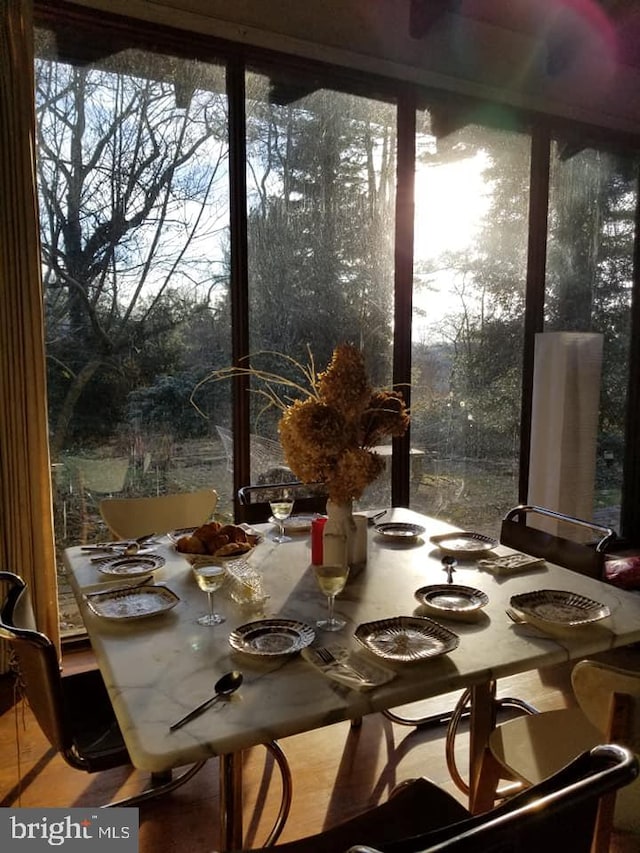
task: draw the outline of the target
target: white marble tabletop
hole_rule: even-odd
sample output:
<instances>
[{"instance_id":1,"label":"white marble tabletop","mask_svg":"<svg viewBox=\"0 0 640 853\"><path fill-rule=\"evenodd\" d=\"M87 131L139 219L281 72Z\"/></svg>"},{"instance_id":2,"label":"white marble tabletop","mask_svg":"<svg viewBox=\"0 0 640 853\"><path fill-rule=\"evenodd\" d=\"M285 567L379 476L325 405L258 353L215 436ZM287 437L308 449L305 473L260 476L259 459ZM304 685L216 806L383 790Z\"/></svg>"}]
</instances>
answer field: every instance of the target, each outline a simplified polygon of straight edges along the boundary
<instances>
[{"instance_id":1,"label":"white marble tabletop","mask_svg":"<svg viewBox=\"0 0 640 853\"><path fill-rule=\"evenodd\" d=\"M475 561L459 561L454 581L484 590L490 600L479 620L471 622L438 620L460 636L459 646L448 654L415 663L389 664L397 675L389 682L370 691L351 690L329 679L299 655L269 661L233 651L228 642L229 631L257 617L232 601L224 592L216 594L216 606L227 618L217 627L201 627L194 620L206 610L206 595L195 585L189 564L164 536L155 551L166 558L166 564L155 572L155 582L167 585L181 600L170 612L145 619L118 622L98 617L88 610L81 589L106 580L80 548L70 548L65 555L67 569L134 764L140 769L159 771L217 754L230 753L258 744L512 674L580 657L640 640L640 597L551 565L506 578L479 570ZM368 564L352 575L335 608L347 619L347 627L337 634L318 633L317 642L359 648L352 633L360 623L400 615L424 615L413 593L420 586L445 582L440 552L429 543L429 536L452 530L448 525L403 509L394 509L384 519L421 522L428 531L414 546L385 542L370 528ZM276 546L267 538L252 552L251 561L260 569L268 598L263 615L298 619L313 625L327 605L316 584L310 564L309 535ZM612 615L601 623L555 638L536 636L536 632L511 623L504 611L512 594L546 588L572 590L609 606ZM232 668L242 670L245 680L238 692L172 733L168 725L209 696L218 677ZM367 649L360 652L364 659L373 659Z\"/></svg>"}]
</instances>

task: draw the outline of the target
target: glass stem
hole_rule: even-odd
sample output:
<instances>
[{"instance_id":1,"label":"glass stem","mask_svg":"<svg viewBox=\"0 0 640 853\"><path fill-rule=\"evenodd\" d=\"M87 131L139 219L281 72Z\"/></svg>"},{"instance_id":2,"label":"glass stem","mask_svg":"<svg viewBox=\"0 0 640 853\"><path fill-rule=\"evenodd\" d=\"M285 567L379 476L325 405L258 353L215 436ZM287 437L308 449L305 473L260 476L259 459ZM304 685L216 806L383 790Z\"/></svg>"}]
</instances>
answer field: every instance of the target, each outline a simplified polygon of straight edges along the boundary
<instances>
[{"instance_id":1,"label":"glass stem","mask_svg":"<svg viewBox=\"0 0 640 853\"><path fill-rule=\"evenodd\" d=\"M328 599L328 624L332 624L334 620L334 606L335 596L329 594Z\"/></svg>"},{"instance_id":2,"label":"glass stem","mask_svg":"<svg viewBox=\"0 0 640 853\"><path fill-rule=\"evenodd\" d=\"M213 593L211 592L207 592L209 609L209 616L213 616L214 612L213 603Z\"/></svg>"}]
</instances>

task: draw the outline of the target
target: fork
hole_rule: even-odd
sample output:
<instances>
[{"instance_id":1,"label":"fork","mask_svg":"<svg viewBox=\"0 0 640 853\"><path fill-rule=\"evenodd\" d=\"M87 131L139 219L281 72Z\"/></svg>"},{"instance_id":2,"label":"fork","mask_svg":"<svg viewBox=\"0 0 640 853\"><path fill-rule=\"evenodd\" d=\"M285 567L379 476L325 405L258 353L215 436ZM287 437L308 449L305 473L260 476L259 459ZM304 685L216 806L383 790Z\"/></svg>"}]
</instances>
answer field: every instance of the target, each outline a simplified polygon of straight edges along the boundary
<instances>
[{"instance_id":1,"label":"fork","mask_svg":"<svg viewBox=\"0 0 640 853\"><path fill-rule=\"evenodd\" d=\"M358 670L350 664L339 660L327 647L314 647L314 650L322 661L326 664L332 666L336 666L341 668L353 676L365 683L370 683L370 678Z\"/></svg>"},{"instance_id":2,"label":"fork","mask_svg":"<svg viewBox=\"0 0 640 853\"><path fill-rule=\"evenodd\" d=\"M153 575L147 575L138 579L137 579L132 583L111 587L107 589L84 593L84 597L88 599L107 595L111 595L118 592L125 592L146 585L152 579Z\"/></svg>"},{"instance_id":3,"label":"fork","mask_svg":"<svg viewBox=\"0 0 640 853\"><path fill-rule=\"evenodd\" d=\"M523 625L531 629L535 632L537 632L540 638L554 640L555 638L546 633L543 629L531 623L521 614L508 606L505 610L506 614L512 622L519 625Z\"/></svg>"}]
</instances>

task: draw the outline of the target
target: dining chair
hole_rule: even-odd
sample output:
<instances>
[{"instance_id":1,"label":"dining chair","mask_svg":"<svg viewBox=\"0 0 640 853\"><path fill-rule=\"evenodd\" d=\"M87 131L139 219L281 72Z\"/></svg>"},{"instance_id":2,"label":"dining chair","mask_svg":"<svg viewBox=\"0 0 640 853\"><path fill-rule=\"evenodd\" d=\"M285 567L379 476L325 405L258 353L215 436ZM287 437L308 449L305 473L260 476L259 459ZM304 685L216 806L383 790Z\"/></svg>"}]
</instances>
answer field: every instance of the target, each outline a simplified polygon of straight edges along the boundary
<instances>
[{"instance_id":1,"label":"dining chair","mask_svg":"<svg viewBox=\"0 0 640 853\"><path fill-rule=\"evenodd\" d=\"M342 824L315 835L277 846L279 853L499 853L538 853L542 850L555 851L569 850L573 853L589 853L593 835L599 799L632 782L638 775L638 759L629 749L606 743L584 752L557 773L488 812L473 816L453 797L426 779L416 779L406 783L387 801Z\"/></svg>"},{"instance_id":2,"label":"dining chair","mask_svg":"<svg viewBox=\"0 0 640 853\"><path fill-rule=\"evenodd\" d=\"M217 492L211 488L196 491L146 497L108 498L100 502L100 511L102 518L113 535L120 539L129 539L153 533L162 534L174 529L200 526L210 519L216 509L218 497Z\"/></svg>"},{"instance_id":3,"label":"dining chair","mask_svg":"<svg viewBox=\"0 0 640 853\"><path fill-rule=\"evenodd\" d=\"M268 521L272 514L269 502L286 491L292 496L294 503L292 514L325 514L327 498L326 486L320 483L314 484L304 484L298 481L293 481L244 486L238 490L238 499L240 516L239 520L250 524Z\"/></svg>"},{"instance_id":4,"label":"dining chair","mask_svg":"<svg viewBox=\"0 0 640 853\"><path fill-rule=\"evenodd\" d=\"M508 511L501 524L500 544L549 561L585 575L598 578L602 576L606 551L617 539L616 533L611 529L544 508L531 505L519 505ZM456 760L456 740L461 720L469 714L470 691L466 690L460 697L454 709L441 718L448 723L445 747L446 760L449 771L458 788L466 794L470 788L459 772ZM561 526L564 533L570 530L578 533L589 534L592 540L594 532L598 534L596 542L581 542L535 528L526 524L527 516L541 516ZM535 716L539 711L523 698L510 696L497 698L495 702L494 715L503 710L516 710L525 716ZM389 715L391 719L402 724L404 719ZM419 726L423 721L416 722Z\"/></svg>"},{"instance_id":5,"label":"dining chair","mask_svg":"<svg viewBox=\"0 0 640 853\"><path fill-rule=\"evenodd\" d=\"M60 669L56 647L47 636L36 629L27 585L18 575L8 572L0 572L0 579L6 591L0 610L0 637L8 641L15 656L18 682L40 727L50 743L72 768L94 773L132 764L99 670L95 669L63 676ZM175 777L170 773L152 774L149 787L135 795L105 805L111 807L132 806L173 791L193 777L204 766L205 760L191 765Z\"/></svg>"},{"instance_id":6,"label":"dining chair","mask_svg":"<svg viewBox=\"0 0 640 853\"><path fill-rule=\"evenodd\" d=\"M500 543L509 547L594 578L602 579L605 556L617 539L617 535L613 529L542 507L522 504L515 507L508 511L501 524ZM533 517L539 522L555 528L555 533L527 524L527 520ZM569 534L573 534L573 538L569 538Z\"/></svg>"},{"instance_id":7,"label":"dining chair","mask_svg":"<svg viewBox=\"0 0 640 853\"><path fill-rule=\"evenodd\" d=\"M497 762L497 770L505 770L525 786L534 785L555 772L579 753L605 740L622 744L636 751L640 751L640 672L625 670L599 661L585 660L576 664L571 673L572 688L578 706L540 713L536 716L511 720L498 726L490 736L488 762ZM617 798L603 800L599 813L594 853L608 851L612 826L640 835L640 781L621 791ZM483 784L491 784L496 775L483 766Z\"/></svg>"}]
</instances>

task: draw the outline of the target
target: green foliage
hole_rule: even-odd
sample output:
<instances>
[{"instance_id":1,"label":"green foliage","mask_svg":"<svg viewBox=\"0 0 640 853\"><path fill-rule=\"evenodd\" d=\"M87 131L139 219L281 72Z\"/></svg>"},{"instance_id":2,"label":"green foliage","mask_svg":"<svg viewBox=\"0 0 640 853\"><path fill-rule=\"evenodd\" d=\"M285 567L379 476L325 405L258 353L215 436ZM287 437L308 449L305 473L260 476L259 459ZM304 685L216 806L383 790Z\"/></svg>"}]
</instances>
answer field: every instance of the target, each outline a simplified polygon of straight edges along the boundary
<instances>
[{"instance_id":1,"label":"green foliage","mask_svg":"<svg viewBox=\"0 0 640 853\"><path fill-rule=\"evenodd\" d=\"M156 376L153 385L139 388L130 392L128 399L127 419L135 432L143 434L166 433L180 439L207 435L212 429L190 404L190 399L193 387L203 377L192 371L170 375Z\"/></svg>"}]
</instances>

